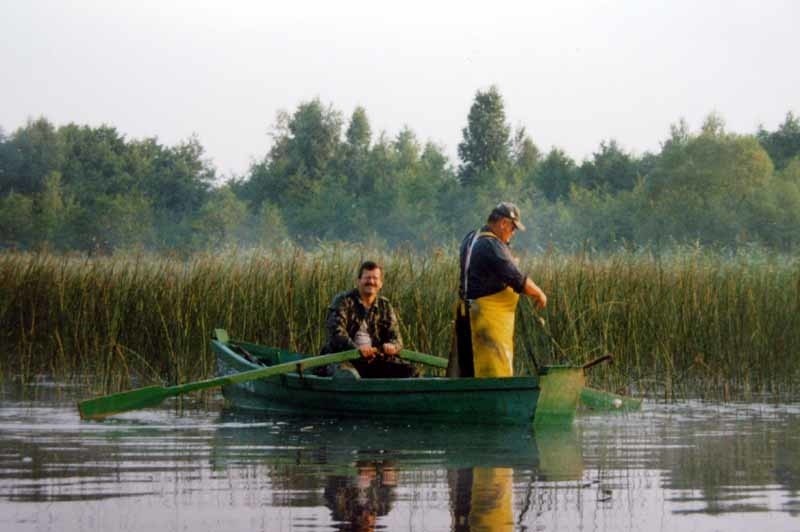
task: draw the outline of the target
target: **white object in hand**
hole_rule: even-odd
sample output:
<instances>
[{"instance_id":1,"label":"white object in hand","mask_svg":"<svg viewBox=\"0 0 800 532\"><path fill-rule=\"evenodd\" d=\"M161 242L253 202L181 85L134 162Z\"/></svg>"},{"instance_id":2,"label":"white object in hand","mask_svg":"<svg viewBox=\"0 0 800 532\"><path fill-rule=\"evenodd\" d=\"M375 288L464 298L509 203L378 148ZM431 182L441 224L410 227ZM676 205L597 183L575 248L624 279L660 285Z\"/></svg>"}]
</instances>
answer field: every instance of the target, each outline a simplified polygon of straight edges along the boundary
<instances>
[{"instance_id":1,"label":"white object in hand","mask_svg":"<svg viewBox=\"0 0 800 532\"><path fill-rule=\"evenodd\" d=\"M362 329L357 331L355 335L354 342L357 348L360 348L366 346L371 346L372 343L369 334L364 330Z\"/></svg>"}]
</instances>

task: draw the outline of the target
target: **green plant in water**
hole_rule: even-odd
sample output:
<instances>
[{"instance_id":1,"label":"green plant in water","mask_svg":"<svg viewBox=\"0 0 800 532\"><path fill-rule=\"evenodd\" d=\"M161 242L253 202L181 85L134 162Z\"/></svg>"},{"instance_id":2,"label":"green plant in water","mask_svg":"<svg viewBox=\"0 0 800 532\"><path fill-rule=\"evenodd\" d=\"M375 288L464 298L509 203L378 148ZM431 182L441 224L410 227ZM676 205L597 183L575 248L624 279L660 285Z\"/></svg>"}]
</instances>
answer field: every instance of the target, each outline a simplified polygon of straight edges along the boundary
<instances>
[{"instance_id":1,"label":"green plant in water","mask_svg":"<svg viewBox=\"0 0 800 532\"><path fill-rule=\"evenodd\" d=\"M353 245L325 245L309 252L296 248L245 251L227 250L180 260L162 256L140 255L87 258L66 255L5 253L0 256L0 320L2 324L0 372L27 380L40 373L91 380L104 392L151 382L173 384L213 376L215 364L207 343L214 327L226 327L234 337L316 354L323 342L325 309L335 293L354 287L357 265L368 257L385 265L385 295L393 301L401 318L402 332L409 348L445 357L449 354L458 275L456 250L441 250L424 255L405 250L379 252ZM615 364L591 369L590 382L596 386L667 398L692 395L730 398L763 392L792 392L800 379L800 267L796 259L752 253L728 257L692 248L661 256L631 252L594 256L548 254L524 258L521 265L549 294L549 307L539 314L522 302L517 313L516 370L521 373L534 371L533 356L539 365L568 362L579 365L608 352L615 356ZM543 317L547 331L534 321Z\"/></svg>"}]
</instances>

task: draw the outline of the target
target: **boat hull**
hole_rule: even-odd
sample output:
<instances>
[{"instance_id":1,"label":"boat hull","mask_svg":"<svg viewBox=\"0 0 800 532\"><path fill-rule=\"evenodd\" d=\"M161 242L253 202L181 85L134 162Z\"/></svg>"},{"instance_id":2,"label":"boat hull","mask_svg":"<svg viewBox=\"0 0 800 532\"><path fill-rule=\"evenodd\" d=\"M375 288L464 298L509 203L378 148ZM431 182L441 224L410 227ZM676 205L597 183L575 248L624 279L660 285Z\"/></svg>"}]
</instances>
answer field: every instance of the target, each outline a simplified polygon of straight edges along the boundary
<instances>
[{"instance_id":1,"label":"boat hull","mask_svg":"<svg viewBox=\"0 0 800 532\"><path fill-rule=\"evenodd\" d=\"M459 378L428 377L407 379L360 379L344 371L333 377L321 377L308 373L293 373L224 386L223 395L236 408L297 414L372 417L387 419L422 419L432 421L502 425L521 425L533 422L568 423L572 421L584 383L582 368L558 367L548 369L540 376L497 378ZM220 377L261 367L233 351L236 345L214 340L212 344L217 358L217 369ZM247 346L249 352L256 352L259 359L264 357L255 344L241 344ZM278 357L274 362L286 362Z\"/></svg>"}]
</instances>

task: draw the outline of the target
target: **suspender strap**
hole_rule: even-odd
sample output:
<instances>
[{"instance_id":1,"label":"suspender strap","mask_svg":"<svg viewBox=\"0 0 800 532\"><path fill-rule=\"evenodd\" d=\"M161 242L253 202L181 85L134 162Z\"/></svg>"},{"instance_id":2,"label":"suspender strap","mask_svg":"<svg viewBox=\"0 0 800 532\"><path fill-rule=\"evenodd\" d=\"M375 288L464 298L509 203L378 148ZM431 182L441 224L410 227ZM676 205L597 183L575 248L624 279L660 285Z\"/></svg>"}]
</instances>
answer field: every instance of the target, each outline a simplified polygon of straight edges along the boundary
<instances>
[{"instance_id":1,"label":"suspender strap","mask_svg":"<svg viewBox=\"0 0 800 532\"><path fill-rule=\"evenodd\" d=\"M466 253L463 277L463 290L462 299L466 300L466 298L468 291L468 275L471 262L471 258L473 251L473 247L479 238L483 237L498 238L495 234L489 231L479 232L481 231L476 230L468 246Z\"/></svg>"}]
</instances>

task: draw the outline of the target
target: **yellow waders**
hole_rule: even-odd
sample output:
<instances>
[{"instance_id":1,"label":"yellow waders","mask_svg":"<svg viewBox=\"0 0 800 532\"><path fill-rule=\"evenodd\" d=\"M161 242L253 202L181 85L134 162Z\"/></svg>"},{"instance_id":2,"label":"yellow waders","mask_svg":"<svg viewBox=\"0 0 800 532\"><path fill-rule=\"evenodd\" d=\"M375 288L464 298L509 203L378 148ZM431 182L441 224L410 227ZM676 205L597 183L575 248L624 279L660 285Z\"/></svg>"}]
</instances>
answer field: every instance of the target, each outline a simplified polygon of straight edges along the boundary
<instances>
[{"instance_id":1,"label":"yellow waders","mask_svg":"<svg viewBox=\"0 0 800 532\"><path fill-rule=\"evenodd\" d=\"M500 292L472 300L469 311L474 368L474 377L508 377L513 376L513 362L514 352L513 341L516 306L520 296L509 286Z\"/></svg>"},{"instance_id":2,"label":"yellow waders","mask_svg":"<svg viewBox=\"0 0 800 532\"><path fill-rule=\"evenodd\" d=\"M513 469L477 466L472 468L448 470L448 479L453 520L452 530L469 530L475 532L502 532L514 530L513 499Z\"/></svg>"},{"instance_id":3,"label":"yellow waders","mask_svg":"<svg viewBox=\"0 0 800 532\"><path fill-rule=\"evenodd\" d=\"M513 468L474 467L473 472L473 481L471 497L472 506L469 521L470 529L474 531L485 531L489 532L512 531L514 527L514 523L512 510L513 504L512 496L513 488Z\"/></svg>"}]
</instances>

